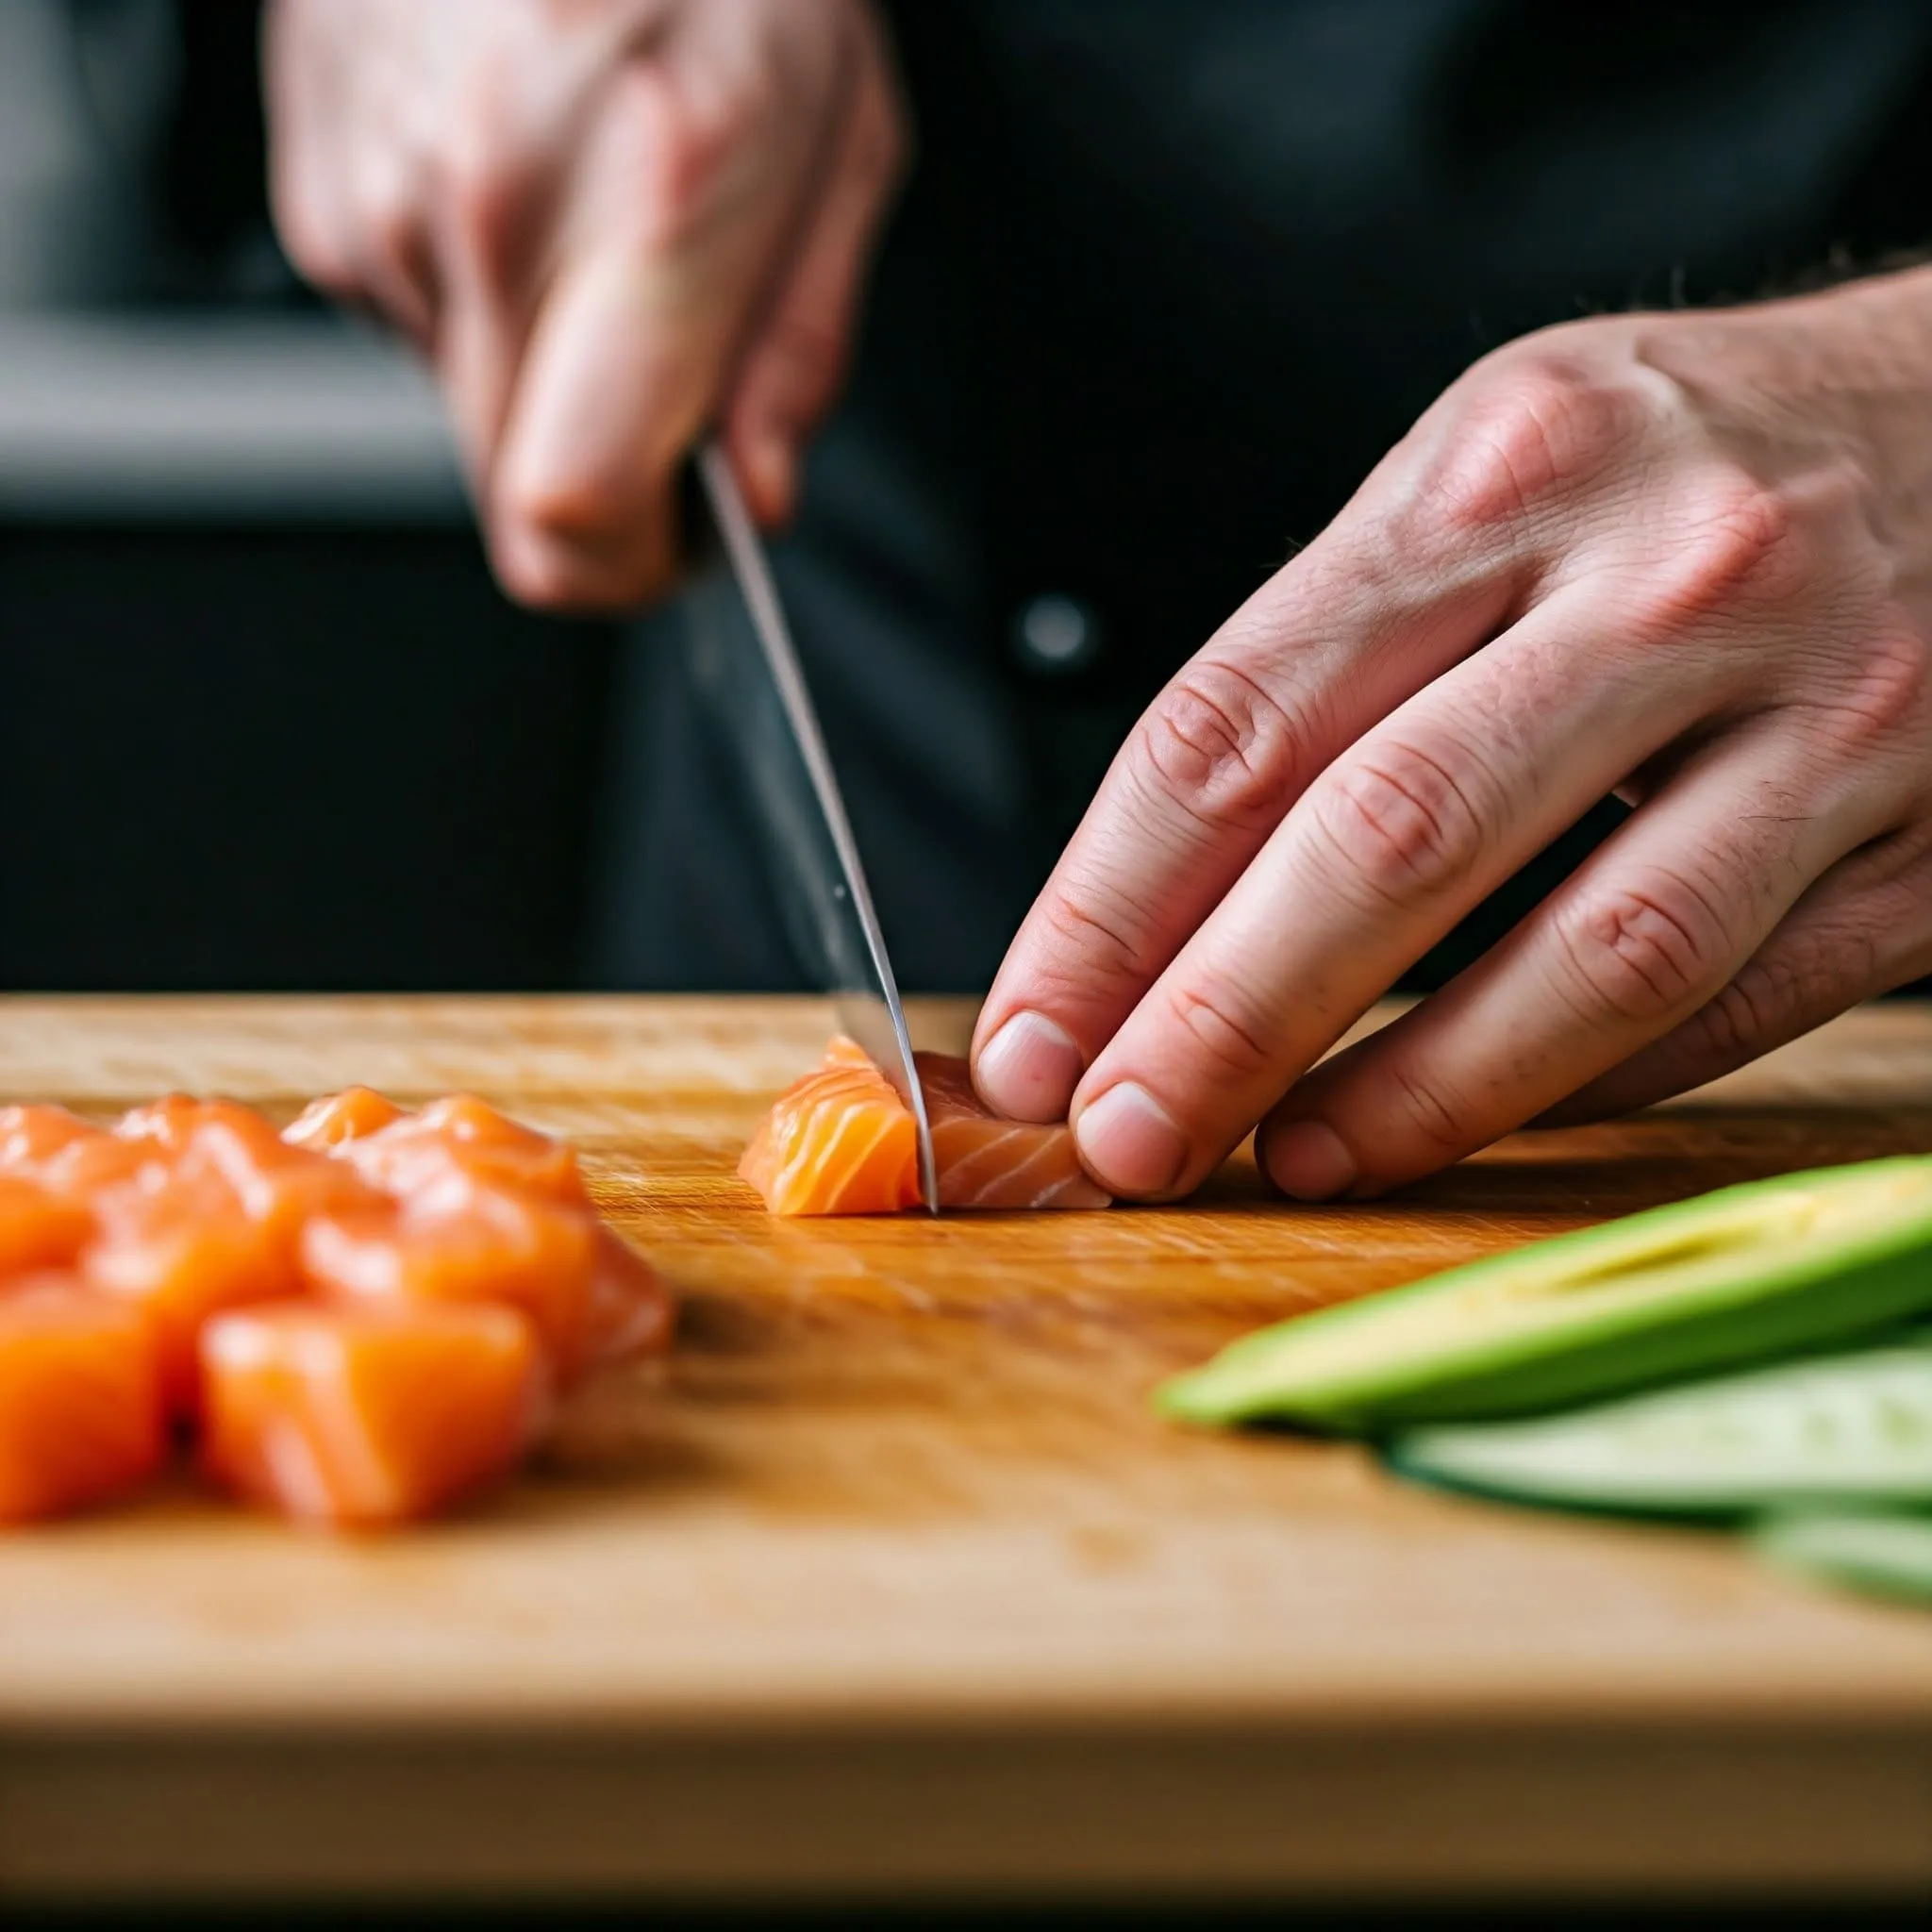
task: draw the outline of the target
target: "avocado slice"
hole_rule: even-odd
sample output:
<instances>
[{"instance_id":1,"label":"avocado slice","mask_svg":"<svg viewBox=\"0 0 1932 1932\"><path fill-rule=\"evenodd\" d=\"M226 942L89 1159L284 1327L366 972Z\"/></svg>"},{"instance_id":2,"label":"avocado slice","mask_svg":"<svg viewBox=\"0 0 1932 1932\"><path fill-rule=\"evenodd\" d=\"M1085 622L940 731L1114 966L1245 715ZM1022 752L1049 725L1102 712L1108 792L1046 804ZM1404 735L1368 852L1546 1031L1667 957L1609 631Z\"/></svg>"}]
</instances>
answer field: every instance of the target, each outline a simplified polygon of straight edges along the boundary
<instances>
[{"instance_id":1,"label":"avocado slice","mask_svg":"<svg viewBox=\"0 0 1932 1932\"><path fill-rule=\"evenodd\" d=\"M1874 1596L1901 1602L1932 1605L1932 1520L1919 1515L1873 1513L1853 1515L1796 1514L1769 1517L1751 1539L1754 1550L1762 1559L1791 1574Z\"/></svg>"},{"instance_id":2,"label":"avocado slice","mask_svg":"<svg viewBox=\"0 0 1932 1932\"><path fill-rule=\"evenodd\" d=\"M1799 1359L1611 1401L1551 1417L1417 1429L1398 1434L1386 1452L1396 1474L1429 1484L1533 1504L1649 1515L1720 1518L1790 1507L1932 1506L1932 1332L1854 1354Z\"/></svg>"},{"instance_id":3,"label":"avocado slice","mask_svg":"<svg viewBox=\"0 0 1932 1932\"><path fill-rule=\"evenodd\" d=\"M1374 1433L1396 1424L1487 1420L1590 1401L1643 1386L1793 1353L1883 1327L1932 1307L1932 1157L1896 1157L1740 1184L1531 1244L1252 1333L1158 1390L1156 1406L1170 1418L1210 1426L1274 1419L1344 1432Z\"/></svg>"}]
</instances>

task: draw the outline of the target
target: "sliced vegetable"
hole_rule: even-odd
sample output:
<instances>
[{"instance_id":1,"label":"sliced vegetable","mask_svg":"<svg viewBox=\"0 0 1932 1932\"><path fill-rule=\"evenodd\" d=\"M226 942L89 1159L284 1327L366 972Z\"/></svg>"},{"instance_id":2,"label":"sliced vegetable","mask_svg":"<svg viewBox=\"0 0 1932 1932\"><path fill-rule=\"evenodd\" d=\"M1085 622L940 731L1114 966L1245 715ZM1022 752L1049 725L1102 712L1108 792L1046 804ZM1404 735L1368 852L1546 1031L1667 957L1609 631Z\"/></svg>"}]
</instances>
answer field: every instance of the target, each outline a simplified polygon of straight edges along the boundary
<instances>
[{"instance_id":1,"label":"sliced vegetable","mask_svg":"<svg viewBox=\"0 0 1932 1932\"><path fill-rule=\"evenodd\" d=\"M1775 1566L1806 1577L1869 1594L1905 1602L1932 1604L1932 1519L1906 1514L1775 1515L1759 1527L1752 1541L1757 1554Z\"/></svg>"},{"instance_id":2,"label":"sliced vegetable","mask_svg":"<svg viewBox=\"0 0 1932 1932\"><path fill-rule=\"evenodd\" d=\"M1875 1330L1932 1307L1932 1157L1906 1157L1807 1172L1726 1189L1541 1241L1341 1306L1299 1317L1238 1341L1204 1367L1168 1381L1156 1399L1169 1416L1210 1425L1274 1418L1357 1431L1412 1422L1479 1420L1555 1408L1696 1374L1775 1357Z\"/></svg>"},{"instance_id":3,"label":"sliced vegetable","mask_svg":"<svg viewBox=\"0 0 1932 1932\"><path fill-rule=\"evenodd\" d=\"M1388 1458L1398 1473L1426 1482L1533 1503L1662 1515L1724 1516L1795 1505L1879 1503L1932 1506L1932 1336L1895 1346L1791 1362L1614 1401L1546 1419L1414 1430L1394 1439Z\"/></svg>"}]
</instances>

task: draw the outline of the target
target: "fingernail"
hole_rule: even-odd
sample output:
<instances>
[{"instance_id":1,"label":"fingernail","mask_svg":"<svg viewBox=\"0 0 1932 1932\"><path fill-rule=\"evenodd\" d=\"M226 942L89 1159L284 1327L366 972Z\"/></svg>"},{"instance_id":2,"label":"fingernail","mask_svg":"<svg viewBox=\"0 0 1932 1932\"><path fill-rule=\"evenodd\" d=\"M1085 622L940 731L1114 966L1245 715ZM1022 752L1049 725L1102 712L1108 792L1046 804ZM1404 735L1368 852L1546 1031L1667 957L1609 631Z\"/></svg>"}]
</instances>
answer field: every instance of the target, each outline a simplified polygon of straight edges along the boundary
<instances>
[{"instance_id":1,"label":"fingernail","mask_svg":"<svg viewBox=\"0 0 1932 1932\"><path fill-rule=\"evenodd\" d=\"M1339 1194L1356 1179L1358 1169L1352 1154L1335 1131L1321 1121L1306 1120L1286 1124L1267 1136L1265 1158L1268 1174L1284 1193L1304 1201L1325 1201Z\"/></svg>"},{"instance_id":2,"label":"fingernail","mask_svg":"<svg viewBox=\"0 0 1932 1932\"><path fill-rule=\"evenodd\" d=\"M980 1096L995 1110L1016 1120L1041 1123L1064 1122L1076 1085L1085 1069L1084 1058L1069 1033L1038 1012L1021 1011L1005 1023L981 1050L974 1072Z\"/></svg>"},{"instance_id":3,"label":"fingernail","mask_svg":"<svg viewBox=\"0 0 1932 1932\"><path fill-rule=\"evenodd\" d=\"M1164 1108L1139 1084L1127 1080L1112 1087L1082 1111L1074 1131L1083 1161L1103 1184L1121 1196L1157 1194L1169 1190L1179 1177L1187 1157L1187 1145L1179 1127Z\"/></svg>"}]
</instances>

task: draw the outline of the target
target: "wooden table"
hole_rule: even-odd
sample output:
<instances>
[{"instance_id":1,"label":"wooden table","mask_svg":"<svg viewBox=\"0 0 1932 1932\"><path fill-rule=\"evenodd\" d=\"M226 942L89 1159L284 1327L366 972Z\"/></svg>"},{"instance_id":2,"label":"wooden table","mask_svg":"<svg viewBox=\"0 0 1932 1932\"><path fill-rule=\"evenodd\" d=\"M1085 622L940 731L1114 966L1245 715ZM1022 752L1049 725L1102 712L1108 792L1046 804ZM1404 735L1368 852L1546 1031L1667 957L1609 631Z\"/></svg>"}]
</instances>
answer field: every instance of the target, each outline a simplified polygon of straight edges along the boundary
<instances>
[{"instance_id":1,"label":"wooden table","mask_svg":"<svg viewBox=\"0 0 1932 1932\"><path fill-rule=\"evenodd\" d=\"M1596 1218L1751 1175L1932 1144L1932 1010L1869 1008L1679 1107L1611 1127L1518 1139L1393 1204L1319 1210L1273 1202L1239 1158L1200 1202L1174 1211L806 1224L773 1223L730 1174L763 1099L815 1057L830 1023L814 1005L766 1001L15 1001L0 1005L0 1097L52 1096L98 1113L171 1087L225 1091L287 1113L311 1092L361 1079L408 1100L468 1087L580 1143L602 1200L682 1289L683 1340L667 1380L615 1382L574 1419L548 1469L487 1513L382 1546L336 1545L207 1504L186 1487L126 1514L0 1540L0 1902L215 1893L1226 1896L1260 1892L1385 1897L1666 1890L1894 1895L1932 1890L1932 1619L1808 1591L1700 1535L1515 1513L1397 1486L1351 1447L1184 1434L1149 1413L1152 1384L1250 1324ZM961 1030L953 1008L917 1016L928 1040Z\"/></svg>"}]
</instances>

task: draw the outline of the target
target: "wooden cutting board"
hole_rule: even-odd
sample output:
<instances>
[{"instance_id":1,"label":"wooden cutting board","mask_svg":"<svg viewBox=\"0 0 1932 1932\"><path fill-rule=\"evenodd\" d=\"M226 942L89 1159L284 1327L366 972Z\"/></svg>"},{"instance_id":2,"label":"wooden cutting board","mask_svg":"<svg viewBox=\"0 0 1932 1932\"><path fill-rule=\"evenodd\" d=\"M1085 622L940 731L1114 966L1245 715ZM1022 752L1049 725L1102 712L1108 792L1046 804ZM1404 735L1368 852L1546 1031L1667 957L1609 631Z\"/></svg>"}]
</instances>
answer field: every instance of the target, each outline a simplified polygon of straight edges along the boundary
<instances>
[{"instance_id":1,"label":"wooden cutting board","mask_svg":"<svg viewBox=\"0 0 1932 1932\"><path fill-rule=\"evenodd\" d=\"M1517 1513L1399 1487L1352 1447L1184 1434L1149 1412L1154 1383L1248 1326L1599 1218L1753 1175L1932 1145L1932 1009L1862 1010L1686 1103L1614 1127L1518 1138L1394 1203L1311 1209L1269 1199L1243 1156L1194 1205L1081 1215L786 1224L770 1220L730 1170L765 1100L817 1056L830 1017L809 1002L363 999L0 1002L0 1098L52 1097L98 1114L173 1087L234 1094L286 1116L313 1092L361 1080L408 1101L466 1088L578 1142L603 1204L675 1280L683 1336L667 1377L615 1381L574 1417L547 1470L474 1518L367 1548L305 1537L178 1491L118 1516L0 1540L0 1899L246 1892L1043 1892L1416 1894L1719 1888L1838 1894L1932 1890L1932 1619L1806 1591L1706 1536ZM933 1006L915 1017L930 1043L963 1039L965 1013Z\"/></svg>"}]
</instances>

